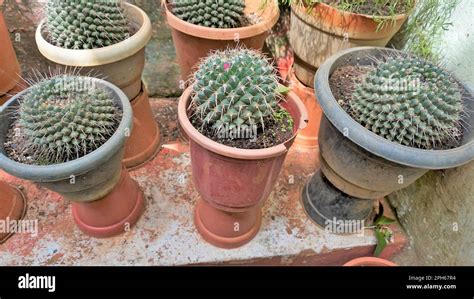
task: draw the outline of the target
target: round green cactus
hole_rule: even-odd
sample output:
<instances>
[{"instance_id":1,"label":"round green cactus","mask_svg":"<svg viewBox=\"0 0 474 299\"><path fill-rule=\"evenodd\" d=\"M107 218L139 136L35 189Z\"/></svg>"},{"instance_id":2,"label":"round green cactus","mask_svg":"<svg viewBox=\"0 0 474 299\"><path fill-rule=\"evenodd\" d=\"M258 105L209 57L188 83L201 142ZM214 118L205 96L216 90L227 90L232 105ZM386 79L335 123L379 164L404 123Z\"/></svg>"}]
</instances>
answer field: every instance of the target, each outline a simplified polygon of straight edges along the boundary
<instances>
[{"instance_id":1,"label":"round green cactus","mask_svg":"<svg viewBox=\"0 0 474 299\"><path fill-rule=\"evenodd\" d=\"M40 82L33 86L20 102L18 120L19 127L35 158L43 164L52 164L65 162L76 159L93 151L106 142L113 134L118 126L121 115L121 111L114 103L107 91L95 85L90 78L61 75Z\"/></svg>"},{"instance_id":2,"label":"round green cactus","mask_svg":"<svg viewBox=\"0 0 474 299\"><path fill-rule=\"evenodd\" d=\"M170 0L172 14L185 21L197 25L215 28L233 28L240 27L244 18L245 0Z\"/></svg>"},{"instance_id":3,"label":"round green cactus","mask_svg":"<svg viewBox=\"0 0 474 299\"><path fill-rule=\"evenodd\" d=\"M278 84L277 76L273 68L264 56L256 51L245 49L229 49L222 51L218 51L203 60L194 76L193 93L192 100L196 108L196 114L202 120L203 124L209 124L218 131L238 127L245 129L252 125L260 125L264 128L264 117L273 116L281 97L277 90Z\"/></svg>"},{"instance_id":4,"label":"round green cactus","mask_svg":"<svg viewBox=\"0 0 474 299\"><path fill-rule=\"evenodd\" d=\"M98 48L115 44L129 38L129 23L118 0L48 0L46 12L47 16L46 28L50 38L50 42L57 46L68 49L89 49Z\"/></svg>"},{"instance_id":5,"label":"round green cactus","mask_svg":"<svg viewBox=\"0 0 474 299\"><path fill-rule=\"evenodd\" d=\"M459 86L450 75L439 67L433 64L415 57L390 57L385 61L378 64L375 70L368 73L362 84L357 87L350 102L352 113L357 121L373 132L391 141L398 142L404 145L426 149L430 149L442 147L451 142L461 135L460 123L463 115L463 104L461 91Z\"/></svg>"}]
</instances>

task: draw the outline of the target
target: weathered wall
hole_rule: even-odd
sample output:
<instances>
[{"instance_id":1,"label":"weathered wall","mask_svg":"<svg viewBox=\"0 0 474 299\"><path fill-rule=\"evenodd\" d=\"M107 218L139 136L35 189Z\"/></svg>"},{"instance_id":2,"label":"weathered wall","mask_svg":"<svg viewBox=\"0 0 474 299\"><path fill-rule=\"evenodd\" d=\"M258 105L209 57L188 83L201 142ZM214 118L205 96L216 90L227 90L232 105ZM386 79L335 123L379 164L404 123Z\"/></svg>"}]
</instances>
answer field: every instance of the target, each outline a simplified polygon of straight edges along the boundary
<instances>
[{"instance_id":1,"label":"weathered wall","mask_svg":"<svg viewBox=\"0 0 474 299\"><path fill-rule=\"evenodd\" d=\"M146 49L146 62L143 78L148 87L149 91L152 96L166 97L175 97L181 94L178 83L179 79L179 68L175 60L175 53L169 30L162 15L161 0L134 0L126 2L134 3L146 11L152 21L153 34L152 38ZM32 69L37 69L45 73L53 64L42 57L36 47L34 37L34 33L37 25L43 17L43 8L45 1L29 0L0 0L0 9L3 13L10 31L12 40L25 77L28 77Z\"/></svg>"},{"instance_id":2,"label":"weathered wall","mask_svg":"<svg viewBox=\"0 0 474 299\"><path fill-rule=\"evenodd\" d=\"M430 172L410 187L391 195L388 199L395 208L400 221L411 238L411 247L416 255L415 262L425 265L474 265L474 161L464 166L449 170ZM447 68L452 70L460 79L474 85L474 58L474 2L469 0L462 0L452 17L453 26L443 34L437 45L444 57L443 61ZM399 263L407 263L412 262L400 256Z\"/></svg>"}]
</instances>

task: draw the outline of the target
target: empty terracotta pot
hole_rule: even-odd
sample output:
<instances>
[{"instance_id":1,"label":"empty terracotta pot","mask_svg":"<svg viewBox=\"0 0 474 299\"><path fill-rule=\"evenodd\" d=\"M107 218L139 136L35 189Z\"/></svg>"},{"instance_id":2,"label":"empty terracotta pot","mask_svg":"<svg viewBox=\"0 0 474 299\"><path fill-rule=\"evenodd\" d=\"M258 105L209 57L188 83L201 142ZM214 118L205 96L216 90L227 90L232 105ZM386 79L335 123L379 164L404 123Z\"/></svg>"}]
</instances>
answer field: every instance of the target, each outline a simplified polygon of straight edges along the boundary
<instances>
[{"instance_id":1,"label":"empty terracotta pot","mask_svg":"<svg viewBox=\"0 0 474 299\"><path fill-rule=\"evenodd\" d=\"M0 12L0 43L1 47L0 56L0 97L6 94L15 87L18 83L20 78L20 74L21 70L12 44L10 38L8 30L2 12ZM0 100L0 104L3 104L8 98L3 98L5 99Z\"/></svg>"},{"instance_id":2,"label":"empty terracotta pot","mask_svg":"<svg viewBox=\"0 0 474 299\"><path fill-rule=\"evenodd\" d=\"M252 150L229 147L211 140L200 133L194 128L188 117L188 107L192 90L191 88L186 89L179 101L178 116L181 125L188 136L190 141L191 160L194 185L201 196L202 202L197 205L195 219L198 230L208 242L216 246L227 248L235 248L249 242L255 235L261 222L260 207L269 195L276 182L286 155L294 140L299 129L305 128L307 121L306 109L295 93L291 92L287 95L287 100L281 104L292 116L294 120L294 135L284 143L269 148ZM240 228L234 232L234 227Z\"/></svg>"},{"instance_id":3,"label":"empty terracotta pot","mask_svg":"<svg viewBox=\"0 0 474 299\"><path fill-rule=\"evenodd\" d=\"M110 193L101 199L91 202L72 202L72 208L73 216L78 228L86 234L93 237L102 238L113 236L128 230L137 222L144 211L145 207L145 203L143 195L136 182L132 180L127 170L123 169L118 183Z\"/></svg>"},{"instance_id":4,"label":"empty terracotta pot","mask_svg":"<svg viewBox=\"0 0 474 299\"><path fill-rule=\"evenodd\" d=\"M313 86L315 72L320 65L328 58L334 54L344 49L360 46L385 46L393 36L401 27L407 18L407 14L396 15L392 17L362 15L340 10L323 3L317 3L309 10L305 6L294 3L291 7L291 24L289 36L290 43L294 51L295 61L294 67L296 75L301 82L308 86ZM381 30L377 31L377 27L380 20L387 20L387 24Z\"/></svg>"},{"instance_id":5,"label":"empty terracotta pot","mask_svg":"<svg viewBox=\"0 0 474 299\"><path fill-rule=\"evenodd\" d=\"M131 134L125 145L125 151L124 158L122 161L125 167L129 169L135 169L142 166L152 159L153 159L159 150L161 142L161 132L154 118L149 101L147 88L142 83L142 89L139 95L134 99L131 102L133 113L133 126Z\"/></svg>"},{"instance_id":6,"label":"empty terracotta pot","mask_svg":"<svg viewBox=\"0 0 474 299\"><path fill-rule=\"evenodd\" d=\"M318 147L318 135L321 118L322 114L322 110L316 98L314 89L306 86L298 80L293 71L290 71L290 84L291 90L297 94L305 106L308 113L308 124L306 128L302 130L300 130L295 140L295 145L306 148L314 148Z\"/></svg>"},{"instance_id":7,"label":"empty terracotta pot","mask_svg":"<svg viewBox=\"0 0 474 299\"><path fill-rule=\"evenodd\" d=\"M250 0L246 0L246 5L245 14L253 13L263 20L257 24L240 28L224 29L210 28L189 23L173 15L169 8L169 4L165 5L167 22L171 28L172 37L181 71L181 79L186 80L190 75L194 68L201 58L206 57L211 50L222 49L239 45L254 49L261 50L263 46L269 30L272 28L279 18L279 10L274 1L268 1L268 5L263 7L260 1Z\"/></svg>"},{"instance_id":8,"label":"empty terracotta pot","mask_svg":"<svg viewBox=\"0 0 474 299\"><path fill-rule=\"evenodd\" d=\"M22 219L26 211L26 200L24 196L20 190L4 182L0 181L0 221L6 221L7 219L11 221L16 221ZM0 244L4 242L11 234L7 231L0 231Z\"/></svg>"},{"instance_id":9,"label":"empty terracotta pot","mask_svg":"<svg viewBox=\"0 0 474 299\"><path fill-rule=\"evenodd\" d=\"M361 257L352 260L344 264L344 266L393 266L397 266L396 264L390 261L381 258L373 257Z\"/></svg>"}]
</instances>

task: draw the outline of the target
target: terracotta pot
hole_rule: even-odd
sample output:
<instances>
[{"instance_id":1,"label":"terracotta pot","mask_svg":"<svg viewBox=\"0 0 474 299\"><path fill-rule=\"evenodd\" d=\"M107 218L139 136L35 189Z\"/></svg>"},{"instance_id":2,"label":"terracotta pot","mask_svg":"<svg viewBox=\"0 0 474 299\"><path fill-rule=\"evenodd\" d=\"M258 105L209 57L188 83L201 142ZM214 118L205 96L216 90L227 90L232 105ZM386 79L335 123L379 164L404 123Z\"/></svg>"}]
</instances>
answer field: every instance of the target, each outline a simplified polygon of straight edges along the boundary
<instances>
[{"instance_id":1,"label":"terracotta pot","mask_svg":"<svg viewBox=\"0 0 474 299\"><path fill-rule=\"evenodd\" d=\"M110 237L129 230L139 219L143 213L145 208L145 203L143 195L136 182L131 179L127 170L123 169L118 182L109 194L93 202L73 202L72 207L73 217L79 229L89 236L100 238Z\"/></svg>"},{"instance_id":2,"label":"terracotta pot","mask_svg":"<svg viewBox=\"0 0 474 299\"><path fill-rule=\"evenodd\" d=\"M246 0L246 5L245 14L254 13L264 19L260 23L246 27L227 29L218 29L195 25L184 21L173 15L167 6L165 5L167 21L170 27L179 65L181 70L181 76L182 80L186 80L193 71L194 68L201 58L206 57L211 50L223 49L239 45L254 49L261 50L269 31L277 21L279 17L279 10L276 1L268 1L268 5L262 9L260 1Z\"/></svg>"},{"instance_id":3,"label":"terracotta pot","mask_svg":"<svg viewBox=\"0 0 474 299\"><path fill-rule=\"evenodd\" d=\"M363 220L363 215L368 215L373 208L360 200L376 200L410 185L431 169L446 169L460 166L474 160L474 135L472 131L474 124L474 101L466 100L474 95L474 88L457 80L465 92L464 103L466 114L464 118L463 136L459 147L446 150L426 150L402 145L388 140L368 130L352 118L337 102L331 90L329 78L336 69L344 65L370 65L374 59L383 55L408 55L404 52L391 49L372 47L359 47L342 51L327 60L317 71L315 83L316 94L324 113L319 130L320 169L326 180L313 177L308 183L303 191L303 203L308 213L313 220L321 224L323 218L342 220ZM323 195L331 189L337 189L332 199ZM311 217L312 212L320 216ZM312 206L313 212L308 208Z\"/></svg>"},{"instance_id":4,"label":"terracotta pot","mask_svg":"<svg viewBox=\"0 0 474 299\"><path fill-rule=\"evenodd\" d=\"M290 82L292 91L296 93L299 97L305 106L308 113L308 124L306 128L302 130L300 130L295 140L295 145L305 148L318 148L318 136L320 121L321 121L322 111L316 98L315 93L313 88L308 87L301 83L295 75L293 70L290 73Z\"/></svg>"},{"instance_id":5,"label":"terracotta pot","mask_svg":"<svg viewBox=\"0 0 474 299\"><path fill-rule=\"evenodd\" d=\"M8 30L2 12L0 12L0 43L1 47L0 56L0 96L5 95L17 85L20 79L21 70L13 46L11 42ZM0 99L0 104L4 104L3 103Z\"/></svg>"},{"instance_id":6,"label":"terracotta pot","mask_svg":"<svg viewBox=\"0 0 474 299\"><path fill-rule=\"evenodd\" d=\"M339 10L333 7L323 3L317 3L310 11L304 6L296 4L292 4L291 9L291 24L289 36L290 43L294 51L295 57L295 62L294 67L296 75L301 82L308 86L312 86L314 81L314 75L318 67L328 58L334 54L344 49L360 46L386 46L395 33L397 33L409 15L406 14L396 15L392 17L376 17L367 15L357 14ZM379 23L375 20L389 20L384 28L379 31L376 30Z\"/></svg>"},{"instance_id":7,"label":"terracotta pot","mask_svg":"<svg viewBox=\"0 0 474 299\"><path fill-rule=\"evenodd\" d=\"M370 267L379 266L397 266L397 264L387 260L375 257L362 257L351 260L343 265L345 266L372 266Z\"/></svg>"},{"instance_id":8,"label":"terracotta pot","mask_svg":"<svg viewBox=\"0 0 474 299\"><path fill-rule=\"evenodd\" d=\"M125 145L125 151L124 158L122 161L125 167L129 169L135 169L142 166L152 159L159 151L161 143L161 132L154 118L149 101L147 88L142 83L142 92L134 99L131 102L133 113L133 128L130 136Z\"/></svg>"},{"instance_id":9,"label":"terracotta pot","mask_svg":"<svg viewBox=\"0 0 474 299\"><path fill-rule=\"evenodd\" d=\"M4 182L0 181L0 221L15 221L19 220L23 218L26 212L27 205L26 204L26 199L23 194L20 190ZM1 231L0 234L0 244L7 240L11 235L10 233Z\"/></svg>"},{"instance_id":10,"label":"terracotta pot","mask_svg":"<svg viewBox=\"0 0 474 299\"><path fill-rule=\"evenodd\" d=\"M145 12L138 7L128 3L123 3L126 15L135 26L139 28L137 32L129 38L123 41L113 45L96 49L82 50L78 50L66 49L50 44L45 37L44 31L45 21L43 20L37 28L35 37L39 51L48 59L63 66L74 67L78 67L78 72L85 75L90 75L102 77L122 89L130 100L134 99L141 91L141 77L145 62L145 47L152 35L151 23Z\"/></svg>"},{"instance_id":11,"label":"terracotta pot","mask_svg":"<svg viewBox=\"0 0 474 299\"><path fill-rule=\"evenodd\" d=\"M207 241L217 246L228 248L240 246L251 240L259 223L260 214L254 210L261 206L272 190L280 172L284 159L296 136L298 130L305 128L307 121L306 109L295 93L290 92L282 106L288 110L295 122L294 135L287 142L265 149L251 150L229 147L213 141L204 136L195 129L188 118L187 110L192 89L190 87L184 92L179 101L178 112L179 121L190 140L191 161L194 184L201 197L206 203L205 208L197 208L195 217L199 230ZM230 223L234 223L239 229L238 236L226 234L230 228ZM207 215L218 215L219 219L205 219ZM222 228L219 223L228 223L226 227Z\"/></svg>"}]
</instances>

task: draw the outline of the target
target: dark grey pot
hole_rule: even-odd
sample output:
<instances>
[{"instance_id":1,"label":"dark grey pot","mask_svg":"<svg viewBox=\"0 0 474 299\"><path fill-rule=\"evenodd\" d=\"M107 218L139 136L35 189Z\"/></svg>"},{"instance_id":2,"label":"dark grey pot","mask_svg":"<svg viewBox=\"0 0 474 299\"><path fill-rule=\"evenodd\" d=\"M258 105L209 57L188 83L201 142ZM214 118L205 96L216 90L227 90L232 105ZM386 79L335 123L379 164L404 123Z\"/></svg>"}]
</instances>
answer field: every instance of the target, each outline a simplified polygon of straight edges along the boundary
<instances>
[{"instance_id":1,"label":"dark grey pot","mask_svg":"<svg viewBox=\"0 0 474 299\"><path fill-rule=\"evenodd\" d=\"M132 108L126 95L116 86L106 81L95 78L89 78L97 85L105 88L111 95L113 99L123 111L122 119L117 130L109 140L99 148L91 153L78 159L64 163L46 166L28 165L16 162L5 155L4 142L8 131L13 120L13 111L22 97L29 89L22 91L0 107L0 168L13 176L32 181L60 194L67 200L85 202L96 200L108 194L118 182L122 167L121 162L124 150L124 144L132 128Z\"/></svg>"}]
</instances>

